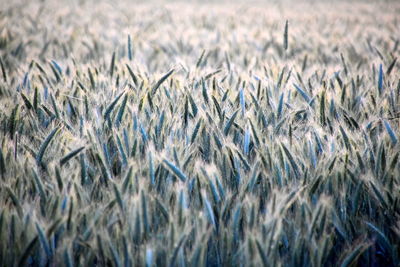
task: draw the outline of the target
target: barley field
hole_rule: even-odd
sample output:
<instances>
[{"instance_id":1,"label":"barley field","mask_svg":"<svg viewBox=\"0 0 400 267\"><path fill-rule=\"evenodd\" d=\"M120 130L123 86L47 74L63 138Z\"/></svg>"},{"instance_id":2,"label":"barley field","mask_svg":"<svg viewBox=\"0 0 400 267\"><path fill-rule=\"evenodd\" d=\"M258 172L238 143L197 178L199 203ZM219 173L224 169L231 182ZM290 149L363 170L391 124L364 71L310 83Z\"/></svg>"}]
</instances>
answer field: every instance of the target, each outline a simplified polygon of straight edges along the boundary
<instances>
[{"instance_id":1,"label":"barley field","mask_svg":"<svg viewBox=\"0 0 400 267\"><path fill-rule=\"evenodd\" d=\"M398 58L400 54L400 1L293 1L172 1L16 0L0 1L0 267L29 266L394 266L400 266L400 75Z\"/></svg>"}]
</instances>

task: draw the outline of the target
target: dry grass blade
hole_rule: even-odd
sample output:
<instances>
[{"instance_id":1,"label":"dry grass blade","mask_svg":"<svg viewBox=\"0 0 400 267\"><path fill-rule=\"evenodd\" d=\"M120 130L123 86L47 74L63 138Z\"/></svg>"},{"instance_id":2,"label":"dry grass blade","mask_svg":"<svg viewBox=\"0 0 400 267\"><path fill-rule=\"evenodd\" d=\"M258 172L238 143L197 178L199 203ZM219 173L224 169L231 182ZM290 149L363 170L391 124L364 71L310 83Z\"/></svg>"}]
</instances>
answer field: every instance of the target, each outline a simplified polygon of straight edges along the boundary
<instances>
[{"instance_id":1,"label":"dry grass blade","mask_svg":"<svg viewBox=\"0 0 400 267\"><path fill-rule=\"evenodd\" d=\"M68 162L71 159L77 155L84 149L85 149L84 145L83 147L81 147L72 151L66 155L62 158L60 160L60 164L61 166Z\"/></svg>"},{"instance_id":2,"label":"dry grass blade","mask_svg":"<svg viewBox=\"0 0 400 267\"><path fill-rule=\"evenodd\" d=\"M45 139L40 146L38 151L36 154L36 161L38 165L42 165L42 160L47 148L52 140L59 130L60 128L56 127L58 128L53 129Z\"/></svg>"},{"instance_id":3,"label":"dry grass blade","mask_svg":"<svg viewBox=\"0 0 400 267\"><path fill-rule=\"evenodd\" d=\"M174 69L171 70L159 79L156 83L152 88L151 91L151 95L154 95L158 89L162 84L163 83L168 79L168 77L172 75L174 71Z\"/></svg>"},{"instance_id":4,"label":"dry grass blade","mask_svg":"<svg viewBox=\"0 0 400 267\"><path fill-rule=\"evenodd\" d=\"M285 25L284 33L283 38L283 46L286 51L288 48L288 26L289 28L288 20L286 20Z\"/></svg>"},{"instance_id":5,"label":"dry grass blade","mask_svg":"<svg viewBox=\"0 0 400 267\"><path fill-rule=\"evenodd\" d=\"M352 266L357 260L361 255L363 253L369 248L370 244L366 244L362 243L356 247L346 256L341 264L341 267L343 267Z\"/></svg>"},{"instance_id":6,"label":"dry grass blade","mask_svg":"<svg viewBox=\"0 0 400 267\"><path fill-rule=\"evenodd\" d=\"M183 182L185 182L187 180L187 176L177 167L172 163L169 161L165 159L163 161L172 172Z\"/></svg>"}]
</instances>

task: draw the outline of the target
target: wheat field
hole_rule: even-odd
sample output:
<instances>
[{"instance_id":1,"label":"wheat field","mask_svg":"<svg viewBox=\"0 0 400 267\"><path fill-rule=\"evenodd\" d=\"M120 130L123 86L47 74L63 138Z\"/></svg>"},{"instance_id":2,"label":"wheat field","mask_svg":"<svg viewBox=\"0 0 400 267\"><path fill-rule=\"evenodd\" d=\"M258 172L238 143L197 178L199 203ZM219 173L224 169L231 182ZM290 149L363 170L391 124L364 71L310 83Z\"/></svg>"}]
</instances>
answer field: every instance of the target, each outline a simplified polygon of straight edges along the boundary
<instances>
[{"instance_id":1,"label":"wheat field","mask_svg":"<svg viewBox=\"0 0 400 267\"><path fill-rule=\"evenodd\" d=\"M221 1L97 1L92 0L56 1L0 0L0 266L284 266L400 266L400 76L398 58L400 54L400 2L392 1Z\"/></svg>"}]
</instances>

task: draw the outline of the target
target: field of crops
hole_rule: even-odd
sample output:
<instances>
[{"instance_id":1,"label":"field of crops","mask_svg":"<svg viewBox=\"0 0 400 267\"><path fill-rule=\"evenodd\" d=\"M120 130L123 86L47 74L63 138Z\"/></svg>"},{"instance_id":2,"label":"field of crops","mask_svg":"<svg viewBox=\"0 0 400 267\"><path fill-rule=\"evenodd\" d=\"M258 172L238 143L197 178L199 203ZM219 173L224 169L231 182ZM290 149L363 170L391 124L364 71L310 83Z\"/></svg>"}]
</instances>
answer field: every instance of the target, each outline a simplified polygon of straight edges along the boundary
<instances>
[{"instance_id":1,"label":"field of crops","mask_svg":"<svg viewBox=\"0 0 400 267\"><path fill-rule=\"evenodd\" d=\"M0 12L0 266L333 266L400 266L400 76L398 58L400 54L400 3L395 1L321 1L207 2L165 2L140 3L128 1L55 1L2 0Z\"/></svg>"}]
</instances>

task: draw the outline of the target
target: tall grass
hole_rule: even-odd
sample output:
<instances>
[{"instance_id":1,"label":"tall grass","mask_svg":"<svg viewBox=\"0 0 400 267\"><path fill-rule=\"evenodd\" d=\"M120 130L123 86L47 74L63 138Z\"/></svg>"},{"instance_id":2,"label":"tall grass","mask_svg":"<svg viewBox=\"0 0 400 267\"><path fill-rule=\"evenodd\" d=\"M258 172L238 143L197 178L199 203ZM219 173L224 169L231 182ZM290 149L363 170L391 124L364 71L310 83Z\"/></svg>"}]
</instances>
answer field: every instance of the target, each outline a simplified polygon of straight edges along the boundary
<instances>
[{"instance_id":1,"label":"tall grass","mask_svg":"<svg viewBox=\"0 0 400 267\"><path fill-rule=\"evenodd\" d=\"M400 81L397 59L399 55L399 22L397 17L398 3L338 3L333 10L329 3L287 3L265 6L210 4L134 4L122 1L112 5L105 1L95 4L91 2L19 1L7 3L0 17L0 266L321 266L325 265L360 266L398 266L400 262L400 181L399 149Z\"/></svg>"}]
</instances>

